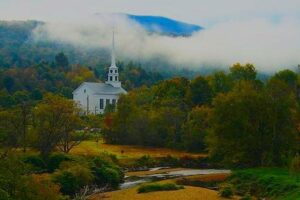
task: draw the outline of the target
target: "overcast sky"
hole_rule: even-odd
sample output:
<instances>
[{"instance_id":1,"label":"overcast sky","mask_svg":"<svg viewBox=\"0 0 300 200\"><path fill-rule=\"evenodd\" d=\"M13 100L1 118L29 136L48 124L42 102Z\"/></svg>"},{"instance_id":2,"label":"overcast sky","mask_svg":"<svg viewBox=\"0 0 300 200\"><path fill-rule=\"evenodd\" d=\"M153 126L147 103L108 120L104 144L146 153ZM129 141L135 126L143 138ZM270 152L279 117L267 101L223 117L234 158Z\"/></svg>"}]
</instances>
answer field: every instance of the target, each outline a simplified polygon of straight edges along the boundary
<instances>
[{"instance_id":1,"label":"overcast sky","mask_svg":"<svg viewBox=\"0 0 300 200\"><path fill-rule=\"evenodd\" d=\"M19 20L28 19L32 19L48 21L61 21L72 20L88 16L98 12L103 13L113 13L118 12L145 15L160 15L177 19L188 22L194 23L205 26L210 26L222 21L246 18L254 18L261 17L275 21L285 17L295 17L299 19L300 11L300 0L0 0L0 19L15 19Z\"/></svg>"},{"instance_id":2,"label":"overcast sky","mask_svg":"<svg viewBox=\"0 0 300 200\"><path fill-rule=\"evenodd\" d=\"M105 18L101 19L95 16L96 13L125 13L141 15L158 15L204 26L204 30L188 38L174 38L148 34L139 27L126 19L120 20L116 23L117 30L116 41L118 58L140 59L151 58L161 54L175 64L185 67L200 67L206 65L227 66L237 62L245 63L249 62L255 64L259 70L273 71L284 68L293 68L300 63L300 0L0 0L0 20L24 20L29 19L46 21L47 23L38 27L34 30L34 38L68 42L74 44L89 47L105 47L110 48L111 30L111 22Z\"/></svg>"}]
</instances>

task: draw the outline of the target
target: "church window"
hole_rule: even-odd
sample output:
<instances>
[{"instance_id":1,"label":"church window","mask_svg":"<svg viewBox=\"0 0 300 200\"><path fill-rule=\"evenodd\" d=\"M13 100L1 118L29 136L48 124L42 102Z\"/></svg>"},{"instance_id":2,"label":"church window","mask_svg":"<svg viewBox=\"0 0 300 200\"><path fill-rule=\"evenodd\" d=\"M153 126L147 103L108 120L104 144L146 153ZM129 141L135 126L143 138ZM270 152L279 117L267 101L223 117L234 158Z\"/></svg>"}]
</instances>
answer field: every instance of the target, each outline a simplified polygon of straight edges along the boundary
<instances>
[{"instance_id":1,"label":"church window","mask_svg":"<svg viewBox=\"0 0 300 200\"><path fill-rule=\"evenodd\" d=\"M112 75L111 77L110 75L110 81L114 80L113 79Z\"/></svg>"},{"instance_id":2,"label":"church window","mask_svg":"<svg viewBox=\"0 0 300 200\"><path fill-rule=\"evenodd\" d=\"M115 105L116 103L116 99L112 99L112 104Z\"/></svg>"},{"instance_id":3,"label":"church window","mask_svg":"<svg viewBox=\"0 0 300 200\"><path fill-rule=\"evenodd\" d=\"M113 70L110 70L110 73L113 73Z\"/></svg>"},{"instance_id":4,"label":"church window","mask_svg":"<svg viewBox=\"0 0 300 200\"><path fill-rule=\"evenodd\" d=\"M103 109L104 107L104 100L102 99L100 99L100 109Z\"/></svg>"},{"instance_id":5,"label":"church window","mask_svg":"<svg viewBox=\"0 0 300 200\"><path fill-rule=\"evenodd\" d=\"M84 89L84 93L86 93L86 89Z\"/></svg>"},{"instance_id":6,"label":"church window","mask_svg":"<svg viewBox=\"0 0 300 200\"><path fill-rule=\"evenodd\" d=\"M117 73L117 70L115 70L115 73Z\"/></svg>"},{"instance_id":7,"label":"church window","mask_svg":"<svg viewBox=\"0 0 300 200\"><path fill-rule=\"evenodd\" d=\"M118 79L116 75L115 77L115 81L119 80Z\"/></svg>"},{"instance_id":8,"label":"church window","mask_svg":"<svg viewBox=\"0 0 300 200\"><path fill-rule=\"evenodd\" d=\"M110 99L106 99L106 105L110 104Z\"/></svg>"}]
</instances>

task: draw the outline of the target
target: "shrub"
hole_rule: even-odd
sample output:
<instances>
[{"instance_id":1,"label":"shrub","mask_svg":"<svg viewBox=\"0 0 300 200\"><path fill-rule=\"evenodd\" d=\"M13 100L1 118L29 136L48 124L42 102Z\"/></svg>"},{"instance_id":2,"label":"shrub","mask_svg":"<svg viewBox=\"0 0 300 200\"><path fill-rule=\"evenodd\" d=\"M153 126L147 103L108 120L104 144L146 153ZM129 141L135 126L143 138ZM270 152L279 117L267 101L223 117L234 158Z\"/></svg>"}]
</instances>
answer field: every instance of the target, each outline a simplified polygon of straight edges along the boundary
<instances>
[{"instance_id":1,"label":"shrub","mask_svg":"<svg viewBox=\"0 0 300 200\"><path fill-rule=\"evenodd\" d=\"M46 165L43 159L38 155L30 155L26 156L23 160L24 160L24 163L32 165L34 167L34 171L40 171L46 169Z\"/></svg>"},{"instance_id":2,"label":"shrub","mask_svg":"<svg viewBox=\"0 0 300 200\"><path fill-rule=\"evenodd\" d=\"M100 168L104 166L111 166L115 165L111 158L108 154L103 154L100 156L96 157L93 159L93 163L95 166Z\"/></svg>"},{"instance_id":3,"label":"shrub","mask_svg":"<svg viewBox=\"0 0 300 200\"><path fill-rule=\"evenodd\" d=\"M95 182L97 185L101 186L108 185L112 187L113 188L118 188L119 184L122 180L121 174L115 169L107 167L103 167L99 168L94 168Z\"/></svg>"},{"instance_id":4,"label":"shrub","mask_svg":"<svg viewBox=\"0 0 300 200\"><path fill-rule=\"evenodd\" d=\"M159 184L155 183L153 184L149 184L140 186L138 189L138 193L144 193L156 191L164 191L177 190L185 188L183 187L185 186L174 184L176 183L171 183Z\"/></svg>"},{"instance_id":5,"label":"shrub","mask_svg":"<svg viewBox=\"0 0 300 200\"><path fill-rule=\"evenodd\" d=\"M54 173L54 182L58 183L61 187L61 191L63 194L72 195L74 194L83 187L87 185L91 184L94 178L92 173L90 169L86 167L79 165L73 165L73 166L67 169L58 170L58 171Z\"/></svg>"},{"instance_id":6,"label":"shrub","mask_svg":"<svg viewBox=\"0 0 300 200\"><path fill-rule=\"evenodd\" d=\"M48 159L47 163L47 167L49 172L53 172L57 169L59 168L60 164L64 161L70 161L71 159L68 155L60 153L54 153L56 154L52 154Z\"/></svg>"},{"instance_id":7,"label":"shrub","mask_svg":"<svg viewBox=\"0 0 300 200\"><path fill-rule=\"evenodd\" d=\"M149 167L153 167L158 163L154 160L156 159L151 158L149 155L145 155L136 160L136 165L140 167L144 167L145 166Z\"/></svg>"},{"instance_id":8,"label":"shrub","mask_svg":"<svg viewBox=\"0 0 300 200\"><path fill-rule=\"evenodd\" d=\"M239 200L252 200L252 199L251 195L248 194L244 196Z\"/></svg>"},{"instance_id":9,"label":"shrub","mask_svg":"<svg viewBox=\"0 0 300 200\"><path fill-rule=\"evenodd\" d=\"M50 180L45 180L37 176L31 176L27 175L28 171L26 165L17 157L9 155L7 158L2 158L0 162L0 199L3 200L47 200L59 200L60 198L59 187L51 182Z\"/></svg>"},{"instance_id":10,"label":"shrub","mask_svg":"<svg viewBox=\"0 0 300 200\"><path fill-rule=\"evenodd\" d=\"M168 155L168 156L160 158L159 163L159 165L164 166L173 166L171 167L178 166L180 164L179 159L179 158L171 156L172 155Z\"/></svg>"},{"instance_id":11,"label":"shrub","mask_svg":"<svg viewBox=\"0 0 300 200\"><path fill-rule=\"evenodd\" d=\"M124 175L121 168L114 163L114 159L112 156L108 155L101 155L101 157L97 157L93 160L92 165L92 171L95 177L95 183L100 186L110 185L113 188L117 188L120 182L124 181L123 180Z\"/></svg>"},{"instance_id":12,"label":"shrub","mask_svg":"<svg viewBox=\"0 0 300 200\"><path fill-rule=\"evenodd\" d=\"M233 191L231 185L224 185L226 186L222 186L219 192L220 196L225 198L229 198L233 196Z\"/></svg>"},{"instance_id":13,"label":"shrub","mask_svg":"<svg viewBox=\"0 0 300 200\"><path fill-rule=\"evenodd\" d=\"M74 174L68 171L62 171L60 172L55 174L54 177L54 182L58 183L61 187L61 191L63 194L70 195L74 194L74 193L80 189L79 183L76 181L78 181Z\"/></svg>"},{"instance_id":14,"label":"shrub","mask_svg":"<svg viewBox=\"0 0 300 200\"><path fill-rule=\"evenodd\" d=\"M258 168L254 169L250 169L238 170L234 171L229 179L229 183L234 186L235 191L240 194L249 194L253 196L260 197L272 198L273 197L286 196L290 194L294 194L297 191L299 191L299 182L295 178L295 177L290 174L288 170L284 169L276 168Z\"/></svg>"},{"instance_id":15,"label":"shrub","mask_svg":"<svg viewBox=\"0 0 300 200\"><path fill-rule=\"evenodd\" d=\"M27 187L31 189L32 193L30 196L32 199L36 199L55 200L60 200L63 198L62 197L59 191L60 189L60 187L56 184L54 183L50 180L42 176L36 175L32 175L29 180L28 183Z\"/></svg>"},{"instance_id":16,"label":"shrub","mask_svg":"<svg viewBox=\"0 0 300 200\"><path fill-rule=\"evenodd\" d=\"M179 161L180 165L180 166L188 168L190 168L197 167L195 168L202 167L207 167L207 158L199 157L183 156L185 157L181 157Z\"/></svg>"}]
</instances>

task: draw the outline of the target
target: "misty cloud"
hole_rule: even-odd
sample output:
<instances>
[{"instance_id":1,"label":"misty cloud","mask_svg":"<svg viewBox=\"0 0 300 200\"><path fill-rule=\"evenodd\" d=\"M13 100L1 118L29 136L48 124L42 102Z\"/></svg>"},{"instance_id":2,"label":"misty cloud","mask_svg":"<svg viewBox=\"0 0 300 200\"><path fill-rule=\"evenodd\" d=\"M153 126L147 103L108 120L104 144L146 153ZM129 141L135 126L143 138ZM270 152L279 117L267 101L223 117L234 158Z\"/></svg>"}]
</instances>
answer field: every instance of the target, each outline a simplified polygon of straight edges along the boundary
<instances>
[{"instance_id":1,"label":"misty cloud","mask_svg":"<svg viewBox=\"0 0 300 200\"><path fill-rule=\"evenodd\" d=\"M108 17L109 15L98 16L80 20L76 22L67 22L63 23L51 22L47 23L36 28L33 33L35 39L67 42L81 48L95 48L99 47L110 48L111 43L112 27L114 27L116 34L116 41L117 55L119 59L145 60L154 58L158 56L165 57L169 62L182 67L195 67L199 68L203 66L228 66L237 62L245 63L247 62L254 63L259 70L272 71L287 67L291 68L300 64L300 24L298 19L291 17L282 19L276 23L264 18L255 18L239 20L232 20L216 24L190 37L171 37L156 35L151 35L147 33L137 24L123 16Z\"/></svg>"}]
</instances>

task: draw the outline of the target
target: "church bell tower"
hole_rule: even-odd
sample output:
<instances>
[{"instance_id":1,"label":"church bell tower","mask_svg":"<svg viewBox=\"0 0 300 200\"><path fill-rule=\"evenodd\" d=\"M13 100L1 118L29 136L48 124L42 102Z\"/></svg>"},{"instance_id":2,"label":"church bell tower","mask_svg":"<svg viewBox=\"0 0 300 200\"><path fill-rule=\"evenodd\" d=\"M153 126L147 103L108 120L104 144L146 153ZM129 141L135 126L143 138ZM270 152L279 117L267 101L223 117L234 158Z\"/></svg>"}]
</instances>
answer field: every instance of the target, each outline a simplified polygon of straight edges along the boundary
<instances>
[{"instance_id":1,"label":"church bell tower","mask_svg":"<svg viewBox=\"0 0 300 200\"><path fill-rule=\"evenodd\" d=\"M114 87L121 87L121 81L120 83L119 78L118 67L116 66L115 53L115 43L114 36L114 32L113 30L112 41L111 58L111 67L110 65L107 79L106 84L109 84L113 86Z\"/></svg>"}]
</instances>

